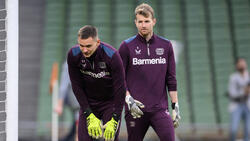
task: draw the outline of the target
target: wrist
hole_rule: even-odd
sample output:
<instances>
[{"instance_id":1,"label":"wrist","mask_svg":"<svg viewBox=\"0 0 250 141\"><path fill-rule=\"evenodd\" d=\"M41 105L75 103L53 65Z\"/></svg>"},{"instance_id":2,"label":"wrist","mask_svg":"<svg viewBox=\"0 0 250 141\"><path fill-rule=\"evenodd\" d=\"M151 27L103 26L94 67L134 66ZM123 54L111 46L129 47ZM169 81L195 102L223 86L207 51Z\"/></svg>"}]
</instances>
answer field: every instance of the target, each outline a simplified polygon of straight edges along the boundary
<instances>
[{"instance_id":1,"label":"wrist","mask_svg":"<svg viewBox=\"0 0 250 141\"><path fill-rule=\"evenodd\" d=\"M178 103L179 102L172 102L171 106L173 110L174 109L176 109L174 108L179 106Z\"/></svg>"},{"instance_id":2,"label":"wrist","mask_svg":"<svg viewBox=\"0 0 250 141\"><path fill-rule=\"evenodd\" d=\"M129 103L131 96L130 95L126 95L125 100L126 103Z\"/></svg>"},{"instance_id":3,"label":"wrist","mask_svg":"<svg viewBox=\"0 0 250 141\"><path fill-rule=\"evenodd\" d=\"M91 109L90 108L89 106L88 109L87 107L83 113L85 116L86 117L87 117L92 113L93 113Z\"/></svg>"},{"instance_id":4,"label":"wrist","mask_svg":"<svg viewBox=\"0 0 250 141\"><path fill-rule=\"evenodd\" d=\"M113 113L112 116L113 119L118 122L120 119L120 115L119 115L115 113Z\"/></svg>"}]
</instances>

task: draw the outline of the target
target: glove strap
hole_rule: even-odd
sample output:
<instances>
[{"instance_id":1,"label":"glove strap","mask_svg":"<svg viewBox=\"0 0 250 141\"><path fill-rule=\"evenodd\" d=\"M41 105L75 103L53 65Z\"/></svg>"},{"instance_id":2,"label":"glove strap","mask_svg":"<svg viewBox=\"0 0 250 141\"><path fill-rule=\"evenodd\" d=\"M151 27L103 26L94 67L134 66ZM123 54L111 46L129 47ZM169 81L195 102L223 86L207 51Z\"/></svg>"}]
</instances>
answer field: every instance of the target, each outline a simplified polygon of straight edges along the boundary
<instances>
[{"instance_id":1,"label":"glove strap","mask_svg":"<svg viewBox=\"0 0 250 141\"><path fill-rule=\"evenodd\" d=\"M89 106L83 113L85 116L86 117L87 117L92 113L93 113L91 109L90 108Z\"/></svg>"},{"instance_id":2,"label":"glove strap","mask_svg":"<svg viewBox=\"0 0 250 141\"><path fill-rule=\"evenodd\" d=\"M177 103L172 103L171 105L173 110L174 108L175 110L175 104Z\"/></svg>"},{"instance_id":3,"label":"glove strap","mask_svg":"<svg viewBox=\"0 0 250 141\"><path fill-rule=\"evenodd\" d=\"M120 116L118 114L114 113L113 112L112 116L117 123L120 119Z\"/></svg>"},{"instance_id":4,"label":"glove strap","mask_svg":"<svg viewBox=\"0 0 250 141\"><path fill-rule=\"evenodd\" d=\"M174 109L178 106L178 102L176 103L172 103L171 105L172 109Z\"/></svg>"},{"instance_id":5,"label":"glove strap","mask_svg":"<svg viewBox=\"0 0 250 141\"><path fill-rule=\"evenodd\" d=\"M125 98L126 103L130 104L128 103L130 103L130 99L133 98L129 95L128 94Z\"/></svg>"}]
</instances>

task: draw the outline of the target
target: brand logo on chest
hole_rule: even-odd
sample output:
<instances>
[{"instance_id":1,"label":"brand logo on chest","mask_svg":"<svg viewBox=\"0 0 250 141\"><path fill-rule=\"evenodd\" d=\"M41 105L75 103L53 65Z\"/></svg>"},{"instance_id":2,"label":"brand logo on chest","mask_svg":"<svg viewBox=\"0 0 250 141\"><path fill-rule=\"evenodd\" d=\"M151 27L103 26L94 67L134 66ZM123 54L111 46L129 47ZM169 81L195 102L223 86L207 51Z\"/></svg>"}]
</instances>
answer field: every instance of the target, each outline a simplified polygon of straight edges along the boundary
<instances>
[{"instance_id":1,"label":"brand logo on chest","mask_svg":"<svg viewBox=\"0 0 250 141\"><path fill-rule=\"evenodd\" d=\"M136 55L140 55L141 53L141 49L137 46L135 50Z\"/></svg>"},{"instance_id":2,"label":"brand logo on chest","mask_svg":"<svg viewBox=\"0 0 250 141\"><path fill-rule=\"evenodd\" d=\"M84 69L86 66L86 60L81 60L81 65Z\"/></svg>"}]
</instances>

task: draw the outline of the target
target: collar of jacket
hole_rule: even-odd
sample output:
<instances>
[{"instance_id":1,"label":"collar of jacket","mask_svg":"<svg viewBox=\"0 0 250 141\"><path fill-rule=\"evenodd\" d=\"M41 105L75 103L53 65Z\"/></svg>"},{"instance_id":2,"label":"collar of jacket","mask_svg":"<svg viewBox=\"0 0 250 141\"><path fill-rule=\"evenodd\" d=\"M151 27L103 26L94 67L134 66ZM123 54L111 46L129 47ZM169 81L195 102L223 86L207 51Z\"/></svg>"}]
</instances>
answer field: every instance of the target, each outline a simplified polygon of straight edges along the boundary
<instances>
[{"instance_id":1,"label":"collar of jacket","mask_svg":"<svg viewBox=\"0 0 250 141\"><path fill-rule=\"evenodd\" d=\"M150 41L145 41L147 40L138 33L136 37L137 39L144 43L151 43L149 44L153 43L156 37L154 36L157 36L153 33L152 37L148 40Z\"/></svg>"},{"instance_id":2,"label":"collar of jacket","mask_svg":"<svg viewBox=\"0 0 250 141\"><path fill-rule=\"evenodd\" d=\"M102 49L102 45L103 47L102 41L99 46L98 46L96 50L92 55L96 55L94 57L95 59L97 55L98 57L98 53L99 55ZM82 52L82 59L87 59L83 54ZM94 58L93 60L95 60ZM92 57L92 56L91 55L91 57Z\"/></svg>"}]
</instances>

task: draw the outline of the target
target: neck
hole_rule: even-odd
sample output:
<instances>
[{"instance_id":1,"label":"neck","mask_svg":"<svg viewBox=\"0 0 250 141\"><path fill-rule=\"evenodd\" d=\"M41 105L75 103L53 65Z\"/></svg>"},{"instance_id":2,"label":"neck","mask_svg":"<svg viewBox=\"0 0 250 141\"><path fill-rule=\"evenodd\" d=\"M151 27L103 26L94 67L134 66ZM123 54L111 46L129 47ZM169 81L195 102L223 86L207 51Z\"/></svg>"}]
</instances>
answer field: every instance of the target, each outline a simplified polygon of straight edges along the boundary
<instances>
[{"instance_id":1,"label":"neck","mask_svg":"<svg viewBox=\"0 0 250 141\"><path fill-rule=\"evenodd\" d=\"M153 35L153 32L150 33L144 36L140 33L139 34L146 39L147 42L150 40Z\"/></svg>"}]
</instances>

